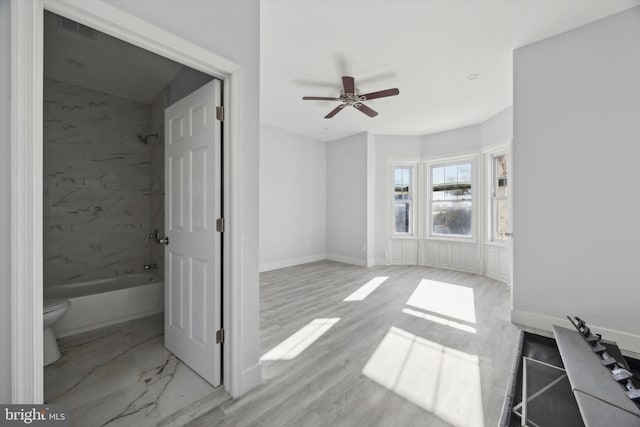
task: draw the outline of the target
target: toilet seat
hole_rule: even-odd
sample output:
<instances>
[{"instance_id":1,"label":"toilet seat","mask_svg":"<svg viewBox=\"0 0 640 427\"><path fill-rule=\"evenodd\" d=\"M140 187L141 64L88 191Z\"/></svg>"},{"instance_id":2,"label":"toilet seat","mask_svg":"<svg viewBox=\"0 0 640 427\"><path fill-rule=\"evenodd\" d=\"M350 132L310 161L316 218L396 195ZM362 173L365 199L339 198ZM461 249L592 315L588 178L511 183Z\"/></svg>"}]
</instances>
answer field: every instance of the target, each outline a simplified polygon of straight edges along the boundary
<instances>
[{"instance_id":1,"label":"toilet seat","mask_svg":"<svg viewBox=\"0 0 640 427\"><path fill-rule=\"evenodd\" d=\"M51 299L45 298L43 302L43 311L44 313L48 313L64 307L68 305L69 305L69 301L67 299L61 298L53 298Z\"/></svg>"}]
</instances>

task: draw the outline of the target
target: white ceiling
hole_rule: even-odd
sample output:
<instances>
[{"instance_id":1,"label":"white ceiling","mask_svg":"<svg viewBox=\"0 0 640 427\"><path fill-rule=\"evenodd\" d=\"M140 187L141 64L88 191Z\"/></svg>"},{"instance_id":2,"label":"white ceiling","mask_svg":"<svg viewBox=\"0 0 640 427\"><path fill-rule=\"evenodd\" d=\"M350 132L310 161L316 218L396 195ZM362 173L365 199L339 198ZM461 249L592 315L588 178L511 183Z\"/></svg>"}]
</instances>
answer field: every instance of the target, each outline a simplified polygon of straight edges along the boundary
<instances>
[{"instance_id":1,"label":"white ceiling","mask_svg":"<svg viewBox=\"0 0 640 427\"><path fill-rule=\"evenodd\" d=\"M46 11L44 18L44 73L47 77L115 95L146 104L151 104L166 85L173 80L182 67L182 65L103 33L83 27L81 32L71 31L61 26L59 16ZM66 20L67 25L74 21Z\"/></svg>"},{"instance_id":2,"label":"white ceiling","mask_svg":"<svg viewBox=\"0 0 640 427\"><path fill-rule=\"evenodd\" d=\"M383 134L422 135L479 123L512 104L512 50L558 34L639 4L639 0L418 0L402 1L380 0L307 0L301 1L261 0L261 122L321 140L331 140L364 131ZM331 119L323 118L338 102L303 101L301 96L337 96L341 87L341 75L355 76L357 88L363 93L397 87L401 95L370 101L366 104L378 111L380 116L370 118L352 108L347 108ZM476 80L467 79L469 74L479 74Z\"/></svg>"}]
</instances>

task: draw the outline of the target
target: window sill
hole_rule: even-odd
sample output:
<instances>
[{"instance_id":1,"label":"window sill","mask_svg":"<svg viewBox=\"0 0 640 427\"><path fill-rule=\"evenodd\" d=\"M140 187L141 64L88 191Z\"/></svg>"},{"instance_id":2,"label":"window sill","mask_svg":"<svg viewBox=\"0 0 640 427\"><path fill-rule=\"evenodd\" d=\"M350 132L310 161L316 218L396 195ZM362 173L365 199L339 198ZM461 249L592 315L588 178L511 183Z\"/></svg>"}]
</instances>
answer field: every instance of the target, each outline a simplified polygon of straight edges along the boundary
<instances>
[{"instance_id":1,"label":"window sill","mask_svg":"<svg viewBox=\"0 0 640 427\"><path fill-rule=\"evenodd\" d=\"M425 238L425 240L437 241L450 242L462 243L471 244L478 244L478 240L473 237L455 237L451 236L451 237L436 235L430 235Z\"/></svg>"},{"instance_id":2,"label":"window sill","mask_svg":"<svg viewBox=\"0 0 640 427\"><path fill-rule=\"evenodd\" d=\"M393 235L391 238L391 240L417 240L418 238L414 235Z\"/></svg>"}]
</instances>

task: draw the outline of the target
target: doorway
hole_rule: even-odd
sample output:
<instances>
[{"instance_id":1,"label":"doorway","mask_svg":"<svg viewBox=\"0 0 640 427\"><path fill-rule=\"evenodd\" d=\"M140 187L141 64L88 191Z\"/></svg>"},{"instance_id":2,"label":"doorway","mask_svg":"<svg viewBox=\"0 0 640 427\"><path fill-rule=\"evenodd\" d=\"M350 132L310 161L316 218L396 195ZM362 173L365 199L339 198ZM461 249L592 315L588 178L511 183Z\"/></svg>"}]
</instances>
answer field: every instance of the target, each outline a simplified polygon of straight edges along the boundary
<instances>
[{"instance_id":1,"label":"doorway","mask_svg":"<svg viewBox=\"0 0 640 427\"><path fill-rule=\"evenodd\" d=\"M238 167L225 169L225 188L240 181L242 143L239 120L231 119L240 116L242 101L236 98L241 83L240 70L236 64L198 47L104 3L93 3L89 6L36 0L32 2L17 2L12 5L13 50L14 54L12 63L16 72L12 77L12 84L17 95L13 97L12 150L13 156L12 181L12 307L12 402L43 402L42 347L42 248L42 206L32 201L39 199L42 189L42 140L38 125L42 120L42 23L44 4L50 10L177 61L225 80L224 95L226 100L234 100L227 115L230 119L224 128L225 162L232 158ZM241 319L232 324L227 321L227 345L224 349L225 359L230 361L224 366L226 387L233 395L242 389L240 366L233 361L240 360L238 347L233 347L233 327L241 328ZM232 253L224 261L226 274L223 279L225 319L240 305L239 295L229 291L231 273L240 276L241 262L230 263L234 257ZM229 219L239 218L241 195L241 186L234 192L239 198L229 198L224 205L224 216ZM227 232L228 237L225 241L225 250L232 245L238 252L243 246L238 234L242 221L238 220Z\"/></svg>"},{"instance_id":2,"label":"doorway","mask_svg":"<svg viewBox=\"0 0 640 427\"><path fill-rule=\"evenodd\" d=\"M202 398L217 394L210 386L220 385L221 347L215 335L221 324L221 233L215 233L215 219L221 217L221 126L214 113L221 102L221 81L138 48L65 17L45 11L44 112L43 140L44 154L44 255L43 278L45 307L49 307L52 296L71 300L70 309L53 328L61 339L62 357L45 368L45 402L66 404L75 420L83 420L86 407L103 415L100 423L125 417L139 425L150 423ZM154 308L162 303L163 283L166 292L164 338ZM131 394L136 398L123 405L121 397ZM51 343L45 340L45 356Z\"/></svg>"}]
</instances>

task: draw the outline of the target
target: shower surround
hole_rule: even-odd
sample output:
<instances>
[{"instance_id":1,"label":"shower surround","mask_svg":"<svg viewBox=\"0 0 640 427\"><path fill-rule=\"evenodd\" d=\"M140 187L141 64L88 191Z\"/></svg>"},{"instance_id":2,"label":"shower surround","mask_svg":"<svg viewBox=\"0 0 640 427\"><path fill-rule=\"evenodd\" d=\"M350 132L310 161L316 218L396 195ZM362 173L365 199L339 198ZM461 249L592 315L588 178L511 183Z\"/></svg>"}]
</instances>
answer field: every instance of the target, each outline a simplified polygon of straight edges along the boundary
<instances>
[{"instance_id":1,"label":"shower surround","mask_svg":"<svg viewBox=\"0 0 640 427\"><path fill-rule=\"evenodd\" d=\"M150 147L140 142L137 136L151 133L151 107L134 101L50 79L44 79L44 126L43 131L44 167L43 198L44 268L45 286L69 282L112 277L141 272L145 264L150 263L154 243L146 241L150 232L152 159ZM161 142L150 138L150 142L157 144Z\"/></svg>"}]
</instances>

